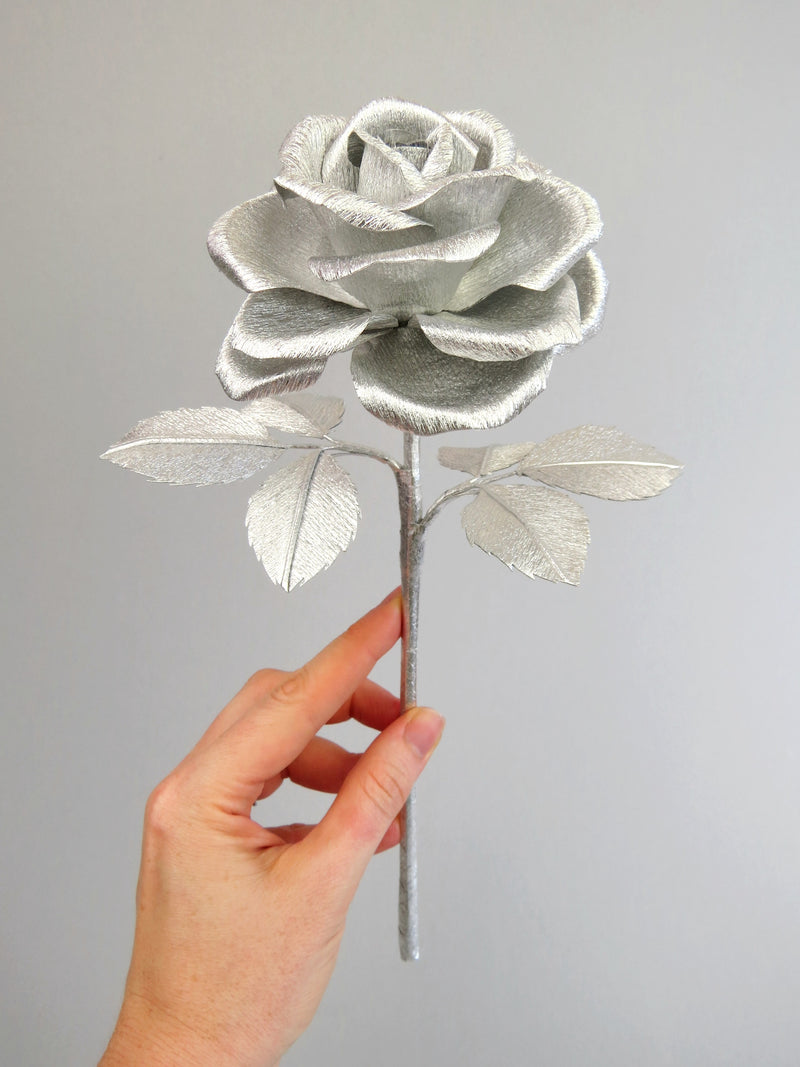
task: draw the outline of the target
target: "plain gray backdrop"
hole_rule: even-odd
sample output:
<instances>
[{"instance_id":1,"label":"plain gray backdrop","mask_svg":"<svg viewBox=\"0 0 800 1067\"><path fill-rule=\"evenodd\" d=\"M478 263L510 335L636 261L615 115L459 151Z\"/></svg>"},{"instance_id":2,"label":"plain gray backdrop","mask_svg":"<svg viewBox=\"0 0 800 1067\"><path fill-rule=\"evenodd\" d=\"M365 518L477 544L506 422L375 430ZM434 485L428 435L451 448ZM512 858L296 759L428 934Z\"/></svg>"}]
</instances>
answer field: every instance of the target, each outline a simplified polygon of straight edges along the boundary
<instances>
[{"instance_id":1,"label":"plain gray backdrop","mask_svg":"<svg viewBox=\"0 0 800 1067\"><path fill-rule=\"evenodd\" d=\"M429 2L47 3L7 4L0 19L2 59L3 544L2 895L2 1063L81 1066L97 1060L113 1026L129 957L143 801L232 694L257 667L298 665L397 582L397 505L389 472L365 460L347 461L361 492L363 518L357 541L327 572L289 597L269 583L248 546L242 519L256 481L200 490L153 485L96 458L137 420L163 409L227 402L213 374L214 356L242 297L205 256L205 232L221 212L269 189L282 136L307 113L350 114L375 96L400 95L437 109L485 107L511 128L522 151L597 197L607 226L599 249L612 285L601 335L558 359L547 390L511 425L483 434L450 434L423 446L427 499L454 480L436 465L436 445L537 439L582 423L615 425L683 460L687 470L666 495L641 504L586 500L593 540L579 589L529 581L467 545L454 506L431 529L423 584L421 698L447 715L447 733L419 788L423 960L401 965L395 937L396 856L377 857L358 891L335 976L312 1027L285 1058L286 1065L535 1064L547 1067L794 1067L800 1060L800 733L797 702L797 147L796 8L788 3ZM360 409L341 355L317 388L346 398L349 438L398 450L401 437ZM318 818L326 802L287 785L263 815L276 822ZM394 687L399 657L393 652L374 677ZM346 727L343 742L361 746L366 730Z\"/></svg>"}]
</instances>

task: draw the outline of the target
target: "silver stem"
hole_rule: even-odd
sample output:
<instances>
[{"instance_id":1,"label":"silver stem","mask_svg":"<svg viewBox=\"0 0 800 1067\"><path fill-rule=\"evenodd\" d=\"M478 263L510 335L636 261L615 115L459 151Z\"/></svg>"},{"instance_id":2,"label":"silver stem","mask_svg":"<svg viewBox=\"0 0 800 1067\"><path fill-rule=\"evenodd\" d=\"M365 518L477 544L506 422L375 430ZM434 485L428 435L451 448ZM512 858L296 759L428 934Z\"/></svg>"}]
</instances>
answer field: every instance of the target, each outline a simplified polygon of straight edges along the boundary
<instances>
[{"instance_id":1,"label":"silver stem","mask_svg":"<svg viewBox=\"0 0 800 1067\"><path fill-rule=\"evenodd\" d=\"M422 505L419 462L420 440L416 434L404 432L404 467L397 472L400 512L401 542L400 555L403 616L401 682L401 701L405 709L415 706L417 701L417 667L419 592L423 546ZM398 925L400 952L402 960L417 960L419 956L415 790L411 791L404 810L403 829L400 845L400 867Z\"/></svg>"}]
</instances>

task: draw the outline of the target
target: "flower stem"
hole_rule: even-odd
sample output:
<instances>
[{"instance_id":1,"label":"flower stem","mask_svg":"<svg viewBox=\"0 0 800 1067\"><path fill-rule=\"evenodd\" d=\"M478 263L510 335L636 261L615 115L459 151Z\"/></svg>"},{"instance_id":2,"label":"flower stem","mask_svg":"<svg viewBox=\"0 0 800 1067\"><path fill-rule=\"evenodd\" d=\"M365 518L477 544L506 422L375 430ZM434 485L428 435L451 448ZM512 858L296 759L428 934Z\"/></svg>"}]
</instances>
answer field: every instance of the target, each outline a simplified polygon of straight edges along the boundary
<instances>
[{"instance_id":1,"label":"flower stem","mask_svg":"<svg viewBox=\"0 0 800 1067\"><path fill-rule=\"evenodd\" d=\"M399 497L401 538L400 559L403 608L401 683L401 701L405 709L417 705L417 665L419 592L424 534L419 463L420 443L418 435L405 431L404 436L404 460L402 468L396 473ZM403 829L400 847L400 866L398 928L401 958L406 961L419 959L415 790L411 791L404 810Z\"/></svg>"}]
</instances>

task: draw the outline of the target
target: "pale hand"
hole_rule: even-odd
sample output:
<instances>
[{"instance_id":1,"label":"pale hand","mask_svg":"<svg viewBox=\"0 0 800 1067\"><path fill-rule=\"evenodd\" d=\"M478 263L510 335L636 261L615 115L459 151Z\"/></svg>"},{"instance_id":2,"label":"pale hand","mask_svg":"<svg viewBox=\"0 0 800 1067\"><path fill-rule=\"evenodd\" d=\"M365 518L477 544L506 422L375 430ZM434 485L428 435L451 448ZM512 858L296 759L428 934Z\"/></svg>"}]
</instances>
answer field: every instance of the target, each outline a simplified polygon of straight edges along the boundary
<instances>
[{"instance_id":1,"label":"pale hand","mask_svg":"<svg viewBox=\"0 0 800 1067\"><path fill-rule=\"evenodd\" d=\"M133 955L121 1015L100 1067L124 1065L215 1067L267 1067L275 1063L311 1021L334 967L349 905L372 854L399 842L399 812L441 735L444 720L426 708L402 713L398 700L366 678L373 666L397 641L401 627L401 603L397 592L349 628L305 666L292 672L259 671L223 710L191 752L152 793L146 809ZM302 786L338 794L319 825L264 828L250 816L254 803L273 793L287 776ZM364 755L351 754L329 740L315 736L322 726L351 717L381 731Z\"/></svg>"}]
</instances>

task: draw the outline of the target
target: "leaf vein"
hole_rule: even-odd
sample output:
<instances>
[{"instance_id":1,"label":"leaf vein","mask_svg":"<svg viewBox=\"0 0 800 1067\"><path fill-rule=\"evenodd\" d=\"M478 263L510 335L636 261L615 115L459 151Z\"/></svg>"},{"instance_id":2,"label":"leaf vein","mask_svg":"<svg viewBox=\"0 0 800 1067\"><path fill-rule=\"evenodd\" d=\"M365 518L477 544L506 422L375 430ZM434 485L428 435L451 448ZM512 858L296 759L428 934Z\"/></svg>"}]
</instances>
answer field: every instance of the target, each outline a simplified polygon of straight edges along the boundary
<instances>
[{"instance_id":1,"label":"leaf vein","mask_svg":"<svg viewBox=\"0 0 800 1067\"><path fill-rule=\"evenodd\" d=\"M304 488L298 495L292 520L287 555L284 566L283 583L285 588L291 589L291 580L296 558L300 534L307 504L318 465L323 454L321 450L308 462L309 469Z\"/></svg>"},{"instance_id":2,"label":"leaf vein","mask_svg":"<svg viewBox=\"0 0 800 1067\"><path fill-rule=\"evenodd\" d=\"M554 557L542 540L541 535L537 533L535 527L528 527L522 520L493 490L483 488L483 491L500 505L531 537L543 555L552 565L558 574L561 581L569 584L568 578L562 570Z\"/></svg>"}]
</instances>

